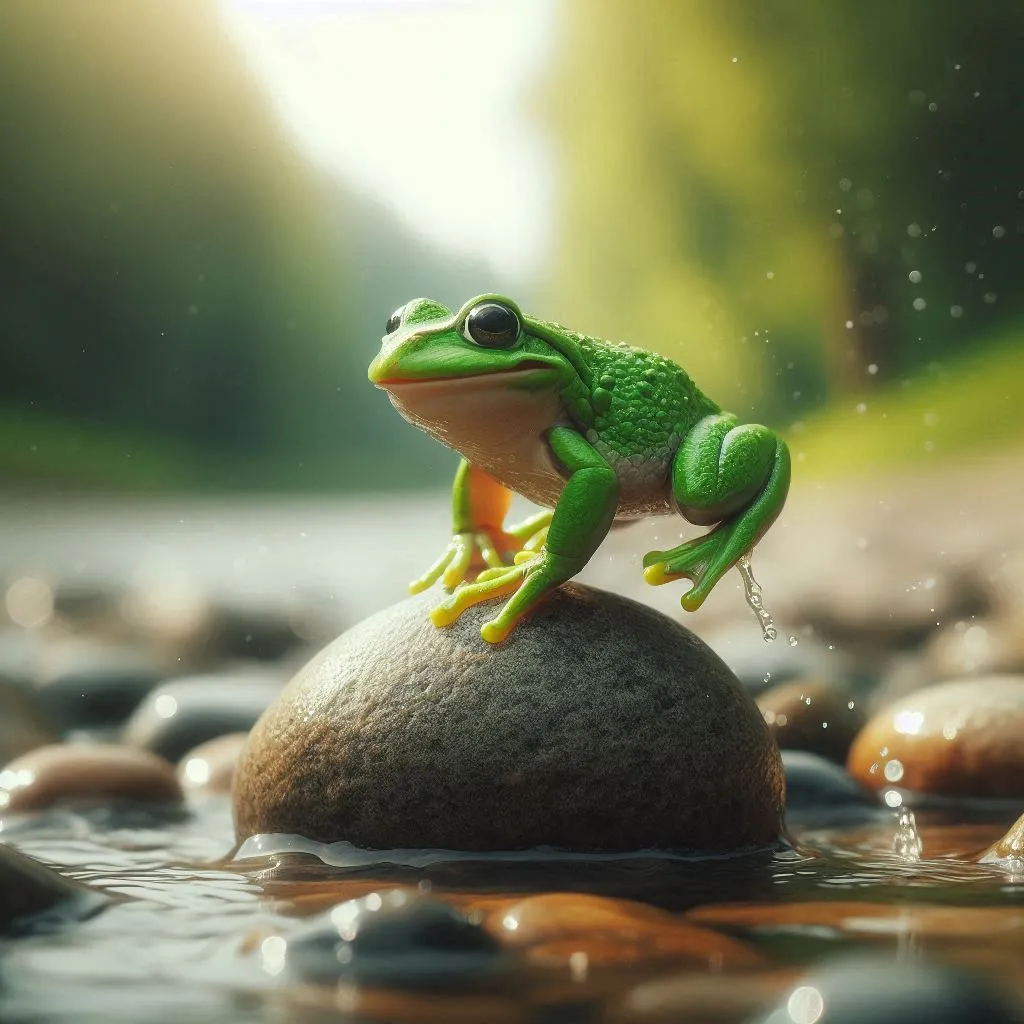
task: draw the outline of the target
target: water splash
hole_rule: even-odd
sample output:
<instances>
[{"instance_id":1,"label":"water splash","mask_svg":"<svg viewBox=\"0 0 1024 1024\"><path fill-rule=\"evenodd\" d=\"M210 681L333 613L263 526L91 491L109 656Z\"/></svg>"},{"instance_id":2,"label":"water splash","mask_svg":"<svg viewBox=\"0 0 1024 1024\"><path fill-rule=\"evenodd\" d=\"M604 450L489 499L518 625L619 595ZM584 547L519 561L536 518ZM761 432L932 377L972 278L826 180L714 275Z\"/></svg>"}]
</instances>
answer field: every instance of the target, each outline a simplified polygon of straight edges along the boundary
<instances>
[{"instance_id":1,"label":"water splash","mask_svg":"<svg viewBox=\"0 0 1024 1024\"><path fill-rule=\"evenodd\" d=\"M923 847L922 841L916 826L916 821L912 811L905 807L901 807L896 817L896 828L893 840L893 852L904 861L915 862L920 860Z\"/></svg>"},{"instance_id":2,"label":"water splash","mask_svg":"<svg viewBox=\"0 0 1024 1024\"><path fill-rule=\"evenodd\" d=\"M756 616L761 627L763 637L766 642L772 642L777 638L778 633L771 616L764 607L761 587L754 578L749 554L743 556L737 561L736 565L742 577L746 601Z\"/></svg>"}]
</instances>

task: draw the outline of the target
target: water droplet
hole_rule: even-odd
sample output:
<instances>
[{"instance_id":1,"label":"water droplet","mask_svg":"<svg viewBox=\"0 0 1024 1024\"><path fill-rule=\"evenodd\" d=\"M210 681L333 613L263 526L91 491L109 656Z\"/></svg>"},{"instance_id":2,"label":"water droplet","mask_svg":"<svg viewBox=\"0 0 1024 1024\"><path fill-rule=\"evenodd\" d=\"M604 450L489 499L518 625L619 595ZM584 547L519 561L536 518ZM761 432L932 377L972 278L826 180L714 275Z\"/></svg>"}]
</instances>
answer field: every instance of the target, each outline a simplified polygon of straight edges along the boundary
<instances>
[{"instance_id":1,"label":"water droplet","mask_svg":"<svg viewBox=\"0 0 1024 1024\"><path fill-rule=\"evenodd\" d=\"M790 635L788 639L789 645L792 647L796 647L799 643L798 639L794 635Z\"/></svg>"},{"instance_id":2,"label":"water droplet","mask_svg":"<svg viewBox=\"0 0 1024 1024\"><path fill-rule=\"evenodd\" d=\"M914 309L918 311L924 310L926 308L927 304L925 299L921 297L918 297L914 299L912 304Z\"/></svg>"},{"instance_id":3,"label":"water droplet","mask_svg":"<svg viewBox=\"0 0 1024 1024\"><path fill-rule=\"evenodd\" d=\"M897 824L893 842L893 851L900 858L907 861L916 861L920 860L923 845L917 829L913 813L907 807L901 807L897 816Z\"/></svg>"},{"instance_id":4,"label":"water droplet","mask_svg":"<svg viewBox=\"0 0 1024 1024\"><path fill-rule=\"evenodd\" d=\"M913 283L919 283L922 279L921 272L917 270L913 270L908 274L909 280Z\"/></svg>"},{"instance_id":5,"label":"water droplet","mask_svg":"<svg viewBox=\"0 0 1024 1024\"><path fill-rule=\"evenodd\" d=\"M952 305L950 308L950 315L954 318L961 318L963 314L963 307L959 305Z\"/></svg>"},{"instance_id":6,"label":"water droplet","mask_svg":"<svg viewBox=\"0 0 1024 1024\"><path fill-rule=\"evenodd\" d=\"M970 261L966 263L964 268L966 273L970 274L974 274L977 269L977 265L974 261Z\"/></svg>"},{"instance_id":7,"label":"water droplet","mask_svg":"<svg viewBox=\"0 0 1024 1024\"><path fill-rule=\"evenodd\" d=\"M755 614L761 626L763 637L766 642L773 642L777 637L777 631L771 616L763 606L762 589L753 576L750 557L748 553L740 558L736 564L742 578L746 600L749 606Z\"/></svg>"},{"instance_id":8,"label":"water droplet","mask_svg":"<svg viewBox=\"0 0 1024 1024\"><path fill-rule=\"evenodd\" d=\"M994 238L1000 238L1004 237L1005 233L1005 229L1002 225L997 225L992 228L992 234Z\"/></svg>"},{"instance_id":9,"label":"water droplet","mask_svg":"<svg viewBox=\"0 0 1024 1024\"><path fill-rule=\"evenodd\" d=\"M867 373L872 376L877 375L879 369L878 364L874 363L870 363L867 368Z\"/></svg>"}]
</instances>

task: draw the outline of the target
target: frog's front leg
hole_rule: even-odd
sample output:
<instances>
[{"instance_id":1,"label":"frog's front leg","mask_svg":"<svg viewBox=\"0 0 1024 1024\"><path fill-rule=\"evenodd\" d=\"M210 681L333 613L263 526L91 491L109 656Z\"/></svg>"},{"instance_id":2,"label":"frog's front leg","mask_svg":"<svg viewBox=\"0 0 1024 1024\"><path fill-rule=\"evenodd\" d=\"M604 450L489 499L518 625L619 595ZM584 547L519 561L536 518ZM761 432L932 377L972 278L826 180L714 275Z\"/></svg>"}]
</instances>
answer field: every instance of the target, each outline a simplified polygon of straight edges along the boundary
<instances>
[{"instance_id":1,"label":"frog's front leg","mask_svg":"<svg viewBox=\"0 0 1024 1024\"><path fill-rule=\"evenodd\" d=\"M452 494L452 538L440 558L419 578L409 585L410 592L417 593L429 588L441 577L444 586L451 589L463 582L469 574L487 567L499 567L511 564L513 556L523 547L523 539L503 529L503 522L512 501L512 493L487 474L463 458L456 472Z\"/></svg>"},{"instance_id":2,"label":"frog's front leg","mask_svg":"<svg viewBox=\"0 0 1024 1024\"><path fill-rule=\"evenodd\" d=\"M547 439L551 452L570 475L551 518L545 541L539 553L521 552L514 566L490 569L480 574L477 581L460 586L448 600L435 609L431 616L437 626L452 624L467 608L481 602L512 595L498 615L480 629L485 641L496 643L505 640L518 622L551 590L580 572L605 537L613 521L618 501L618 480L614 471L580 435L568 427L555 427L548 432Z\"/></svg>"},{"instance_id":3,"label":"frog's front leg","mask_svg":"<svg viewBox=\"0 0 1024 1024\"><path fill-rule=\"evenodd\" d=\"M723 414L705 418L684 438L676 454L672 472L672 493L681 513L690 521L700 525L719 523L710 533L667 551L653 551L644 556L645 579L655 586L684 577L695 585L682 596L681 603L689 612L699 608L720 578L756 544L781 512L788 492L791 471L789 451L785 443L767 428L754 424L736 425L736 417Z\"/></svg>"}]
</instances>

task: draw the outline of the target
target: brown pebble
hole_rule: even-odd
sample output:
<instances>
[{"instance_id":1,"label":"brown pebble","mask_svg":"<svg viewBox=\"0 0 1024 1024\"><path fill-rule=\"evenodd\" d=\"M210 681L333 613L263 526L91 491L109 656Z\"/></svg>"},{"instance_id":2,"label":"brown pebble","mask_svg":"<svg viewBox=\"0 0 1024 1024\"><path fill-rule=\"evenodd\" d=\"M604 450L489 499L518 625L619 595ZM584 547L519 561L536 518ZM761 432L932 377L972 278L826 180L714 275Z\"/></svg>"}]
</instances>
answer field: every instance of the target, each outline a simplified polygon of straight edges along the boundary
<instances>
[{"instance_id":1,"label":"brown pebble","mask_svg":"<svg viewBox=\"0 0 1024 1024\"><path fill-rule=\"evenodd\" d=\"M950 681L922 689L878 713L861 731L850 750L847 766L851 776L872 789L896 787L943 795L1010 798L1024 796L1024 676L994 676L983 679Z\"/></svg>"},{"instance_id":2,"label":"brown pebble","mask_svg":"<svg viewBox=\"0 0 1024 1024\"><path fill-rule=\"evenodd\" d=\"M183 796L172 764L153 754L116 745L76 743L51 745L39 748L8 763L0 773L0 808L8 812L22 812L43 809L65 800L80 799L121 799L154 802L177 802Z\"/></svg>"},{"instance_id":3,"label":"brown pebble","mask_svg":"<svg viewBox=\"0 0 1024 1024\"><path fill-rule=\"evenodd\" d=\"M184 791L190 794L223 794L231 791L235 767L239 755L248 737L248 733L238 732L224 735L200 744L184 755L179 761L177 771L178 779Z\"/></svg>"},{"instance_id":4,"label":"brown pebble","mask_svg":"<svg viewBox=\"0 0 1024 1024\"><path fill-rule=\"evenodd\" d=\"M845 935L891 943L896 936L914 936L948 940L988 938L993 940L1000 936L1012 936L1018 941L1024 934L1024 911L1016 907L963 907L905 903L884 903L824 900L793 903L766 904L762 903L708 905L688 912L685 919L706 927L755 928L761 931L777 928L830 928Z\"/></svg>"},{"instance_id":5,"label":"brown pebble","mask_svg":"<svg viewBox=\"0 0 1024 1024\"><path fill-rule=\"evenodd\" d=\"M860 705L844 687L816 680L802 680L777 686L758 696L757 703L780 748L812 752L838 763L844 763L851 743L866 721L866 716Z\"/></svg>"},{"instance_id":6,"label":"brown pebble","mask_svg":"<svg viewBox=\"0 0 1024 1024\"><path fill-rule=\"evenodd\" d=\"M667 959L705 966L749 968L761 965L762 961L758 954L740 943L708 929L695 927L664 911L638 902L574 893L550 893L530 897L493 913L487 918L486 927L507 946L528 947L531 958L538 961L594 965L625 964L654 959Z\"/></svg>"}]
</instances>

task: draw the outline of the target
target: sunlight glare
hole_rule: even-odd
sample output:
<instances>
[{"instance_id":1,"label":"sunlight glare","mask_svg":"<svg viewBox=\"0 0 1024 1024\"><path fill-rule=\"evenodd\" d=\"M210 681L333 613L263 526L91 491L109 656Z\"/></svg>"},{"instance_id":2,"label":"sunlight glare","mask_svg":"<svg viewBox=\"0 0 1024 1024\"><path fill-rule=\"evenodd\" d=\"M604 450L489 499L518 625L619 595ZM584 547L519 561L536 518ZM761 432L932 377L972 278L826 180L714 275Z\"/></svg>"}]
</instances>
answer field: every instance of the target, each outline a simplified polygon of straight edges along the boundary
<instances>
[{"instance_id":1,"label":"sunlight glare","mask_svg":"<svg viewBox=\"0 0 1024 1024\"><path fill-rule=\"evenodd\" d=\"M480 258L508 273L528 275L536 268L549 242L551 175L544 137L528 118L528 91L544 68L552 34L554 0L322 0L221 0L224 24L295 138L312 160L391 205L406 224L431 242L465 256Z\"/></svg>"}]
</instances>

